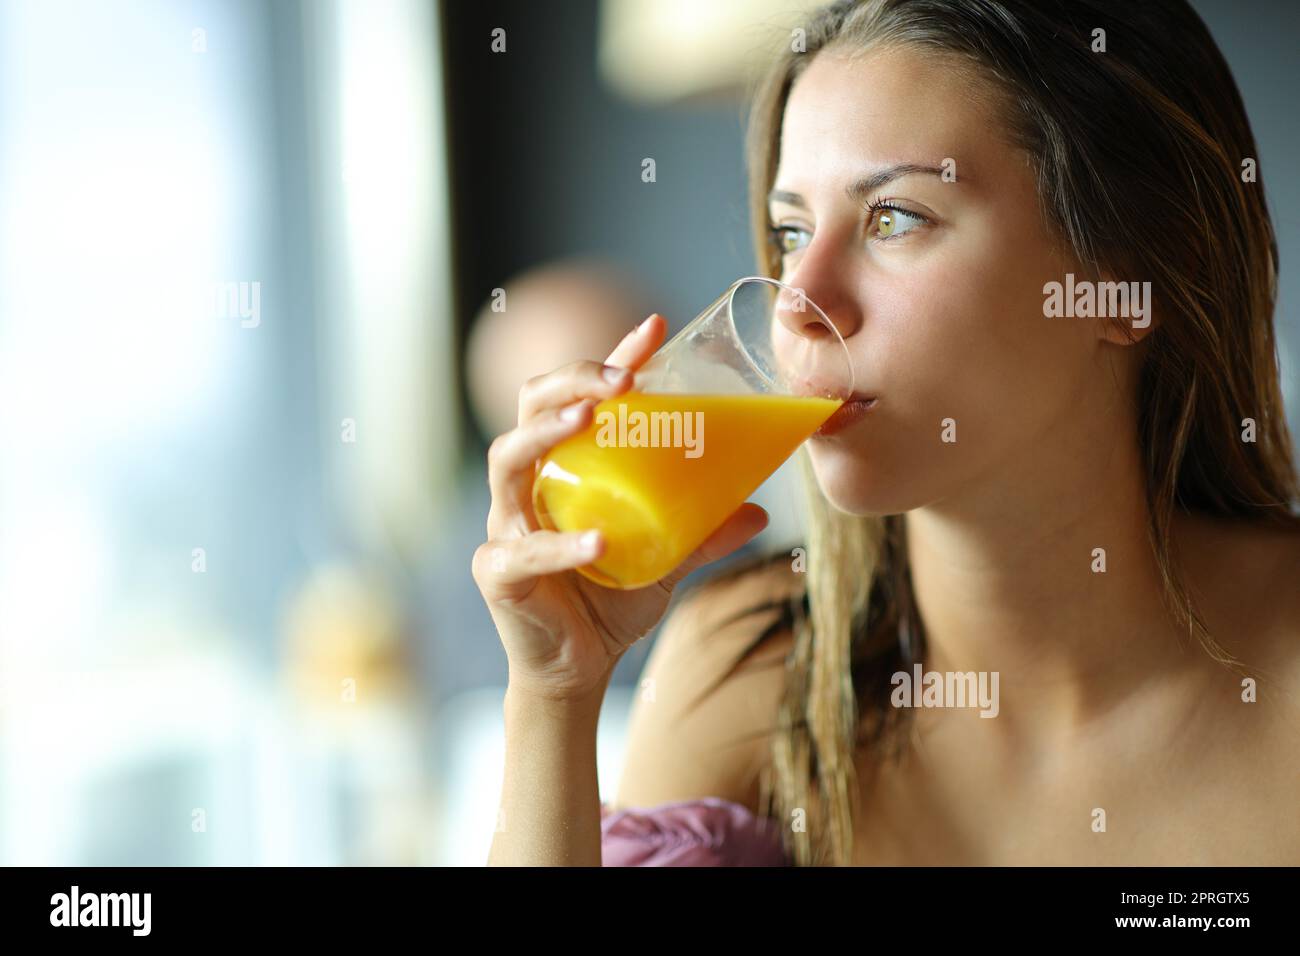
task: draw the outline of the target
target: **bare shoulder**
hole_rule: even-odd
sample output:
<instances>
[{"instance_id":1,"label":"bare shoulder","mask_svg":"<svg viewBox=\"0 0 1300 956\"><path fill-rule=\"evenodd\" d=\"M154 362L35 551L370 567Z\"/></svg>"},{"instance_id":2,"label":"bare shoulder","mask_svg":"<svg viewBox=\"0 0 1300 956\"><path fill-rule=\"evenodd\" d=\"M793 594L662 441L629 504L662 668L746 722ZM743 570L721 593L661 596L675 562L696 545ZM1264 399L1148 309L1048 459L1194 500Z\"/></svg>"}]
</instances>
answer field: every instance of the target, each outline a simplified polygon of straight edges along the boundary
<instances>
[{"instance_id":1,"label":"bare shoulder","mask_svg":"<svg viewBox=\"0 0 1300 956\"><path fill-rule=\"evenodd\" d=\"M1215 557L1205 566L1212 575L1217 569L1216 608L1225 645L1240 658L1257 683L1249 698L1235 675L1221 727L1227 757L1220 766L1227 790L1238 789L1233 799L1241 805L1259 807L1258 818L1271 821L1267 834L1244 833L1243 846L1254 846L1259 860L1293 859L1300 850L1300 819L1294 814L1295 782L1300 771L1300 586L1300 533L1241 523L1218 526Z\"/></svg>"},{"instance_id":2,"label":"bare shoulder","mask_svg":"<svg viewBox=\"0 0 1300 956\"><path fill-rule=\"evenodd\" d=\"M1300 773L1300 532L1255 532L1252 544L1260 558L1256 568L1257 578L1253 583L1260 611L1257 626L1257 662L1275 693L1277 726L1283 728L1284 748L1290 755L1293 769Z\"/></svg>"},{"instance_id":3,"label":"bare shoulder","mask_svg":"<svg viewBox=\"0 0 1300 956\"><path fill-rule=\"evenodd\" d=\"M1238 543L1239 568L1249 576L1247 580L1237 579L1238 587L1253 600L1259 614L1249 624L1257 637L1255 649L1261 667L1269 672L1300 710L1300 531L1245 528Z\"/></svg>"},{"instance_id":4,"label":"bare shoulder","mask_svg":"<svg viewBox=\"0 0 1300 956\"><path fill-rule=\"evenodd\" d=\"M1223 637L1225 645L1244 660L1261 668L1300 699L1300 531L1201 516L1187 521L1185 530L1192 581L1212 631Z\"/></svg>"},{"instance_id":5,"label":"bare shoulder","mask_svg":"<svg viewBox=\"0 0 1300 956\"><path fill-rule=\"evenodd\" d=\"M789 626L783 624L782 599L797 594L802 579L780 555L751 560L692 587L675 601L655 640L639 683L630 721L626 759L614 807L642 807L715 795L758 811L760 769L764 766L784 684L784 662L793 640Z\"/></svg>"},{"instance_id":6,"label":"bare shoulder","mask_svg":"<svg viewBox=\"0 0 1300 956\"><path fill-rule=\"evenodd\" d=\"M1247 526L1239 526L1224 554L1223 571L1242 603L1237 619L1242 623L1239 655L1258 684L1248 704L1244 689L1235 686L1232 707L1239 719L1232 722L1233 760L1223 763L1228 775L1238 778L1237 805L1258 807L1255 819L1268 824L1249 828L1239 836L1243 854L1249 849L1250 857L1267 863L1293 862L1300 853L1300 817L1295 812L1295 782L1300 774L1300 586L1300 533Z\"/></svg>"},{"instance_id":7,"label":"bare shoulder","mask_svg":"<svg viewBox=\"0 0 1300 956\"><path fill-rule=\"evenodd\" d=\"M1274 535L1269 543L1273 558L1270 565L1266 597L1270 598L1277 612L1269 623L1272 652L1288 677L1290 690L1300 706L1300 532L1284 535Z\"/></svg>"}]
</instances>

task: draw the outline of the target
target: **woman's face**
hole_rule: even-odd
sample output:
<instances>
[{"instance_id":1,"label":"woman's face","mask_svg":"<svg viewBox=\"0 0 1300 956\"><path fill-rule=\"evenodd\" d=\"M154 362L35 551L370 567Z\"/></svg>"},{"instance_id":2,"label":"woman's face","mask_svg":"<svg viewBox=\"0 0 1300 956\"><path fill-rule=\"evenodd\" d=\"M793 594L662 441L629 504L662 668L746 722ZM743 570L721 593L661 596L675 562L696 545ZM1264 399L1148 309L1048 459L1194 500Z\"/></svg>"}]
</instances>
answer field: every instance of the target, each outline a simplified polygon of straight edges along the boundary
<instances>
[{"instance_id":1,"label":"woman's face","mask_svg":"<svg viewBox=\"0 0 1300 956\"><path fill-rule=\"evenodd\" d=\"M1043 222L1028 156L1006 144L977 86L944 61L900 48L875 50L854 62L830 51L818 54L791 90L785 112L779 161L769 215L785 253L781 280L802 290L836 325L851 351L857 391L878 399L868 415L834 434L814 437L808 445L821 488L832 505L855 514L894 514L934 503L955 493L1007 489L1006 478L1043 466L1055 429L1098 425L1098 403L1115 410L1114 387L1096 320L1044 317L1044 284L1080 271ZM955 182L931 172L907 171L852 198L847 193L857 181L901 165L943 170L947 160ZM898 207L867 211L873 201Z\"/></svg>"}]
</instances>

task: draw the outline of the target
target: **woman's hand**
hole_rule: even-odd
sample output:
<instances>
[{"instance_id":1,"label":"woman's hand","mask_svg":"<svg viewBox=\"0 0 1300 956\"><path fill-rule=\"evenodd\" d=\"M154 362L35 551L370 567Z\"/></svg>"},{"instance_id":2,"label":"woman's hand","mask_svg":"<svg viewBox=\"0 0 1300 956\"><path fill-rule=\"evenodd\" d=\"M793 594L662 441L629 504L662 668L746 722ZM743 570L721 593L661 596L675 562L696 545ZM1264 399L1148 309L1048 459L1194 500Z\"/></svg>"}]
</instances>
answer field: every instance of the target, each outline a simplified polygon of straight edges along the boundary
<instances>
[{"instance_id":1,"label":"woman's hand","mask_svg":"<svg viewBox=\"0 0 1300 956\"><path fill-rule=\"evenodd\" d=\"M600 557L606 544L599 533L542 531L531 506L536 462L554 446L589 427L596 403L629 390L635 372L658 348L666 331L666 321L656 313L645 320L616 347L604 364L581 360L530 380L520 391L518 427L495 438L488 452L488 472L492 501L487 523L488 539L474 553L472 569L508 655L511 688L534 696L559 701L581 701L602 694L617 660L632 644L650 632L664 614L675 585L695 568L733 552L765 527L768 515L760 506L746 502L693 553L661 581L637 590L603 588L573 570Z\"/></svg>"}]
</instances>

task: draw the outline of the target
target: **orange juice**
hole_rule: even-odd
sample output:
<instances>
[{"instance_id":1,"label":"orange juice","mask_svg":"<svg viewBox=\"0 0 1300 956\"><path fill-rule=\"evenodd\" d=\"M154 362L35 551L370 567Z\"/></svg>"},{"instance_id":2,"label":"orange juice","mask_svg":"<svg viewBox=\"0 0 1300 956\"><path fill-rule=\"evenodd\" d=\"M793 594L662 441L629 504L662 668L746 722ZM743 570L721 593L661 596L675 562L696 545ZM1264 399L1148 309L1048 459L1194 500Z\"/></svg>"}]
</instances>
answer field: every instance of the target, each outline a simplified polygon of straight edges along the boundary
<instances>
[{"instance_id":1,"label":"orange juice","mask_svg":"<svg viewBox=\"0 0 1300 956\"><path fill-rule=\"evenodd\" d=\"M650 585L676 568L843 403L839 399L761 395L650 394L631 392L597 404L590 427L553 448L540 467L534 487L534 507L542 527L563 532L600 528L607 542L604 555L579 571L605 586L631 588Z\"/></svg>"}]
</instances>

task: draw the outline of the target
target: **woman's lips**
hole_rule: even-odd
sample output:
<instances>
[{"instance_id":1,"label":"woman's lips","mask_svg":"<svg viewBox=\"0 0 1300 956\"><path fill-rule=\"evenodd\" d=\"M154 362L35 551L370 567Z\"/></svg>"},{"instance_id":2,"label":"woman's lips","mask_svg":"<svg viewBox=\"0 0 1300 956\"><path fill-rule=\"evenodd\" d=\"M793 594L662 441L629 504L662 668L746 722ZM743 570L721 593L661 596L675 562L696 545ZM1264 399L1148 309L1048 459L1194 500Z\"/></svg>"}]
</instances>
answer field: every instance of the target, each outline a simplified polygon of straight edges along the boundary
<instances>
[{"instance_id":1,"label":"woman's lips","mask_svg":"<svg viewBox=\"0 0 1300 956\"><path fill-rule=\"evenodd\" d=\"M876 405L878 400L874 397L860 396L854 396L843 404L818 428L813 437L824 437L835 434L869 414Z\"/></svg>"}]
</instances>

